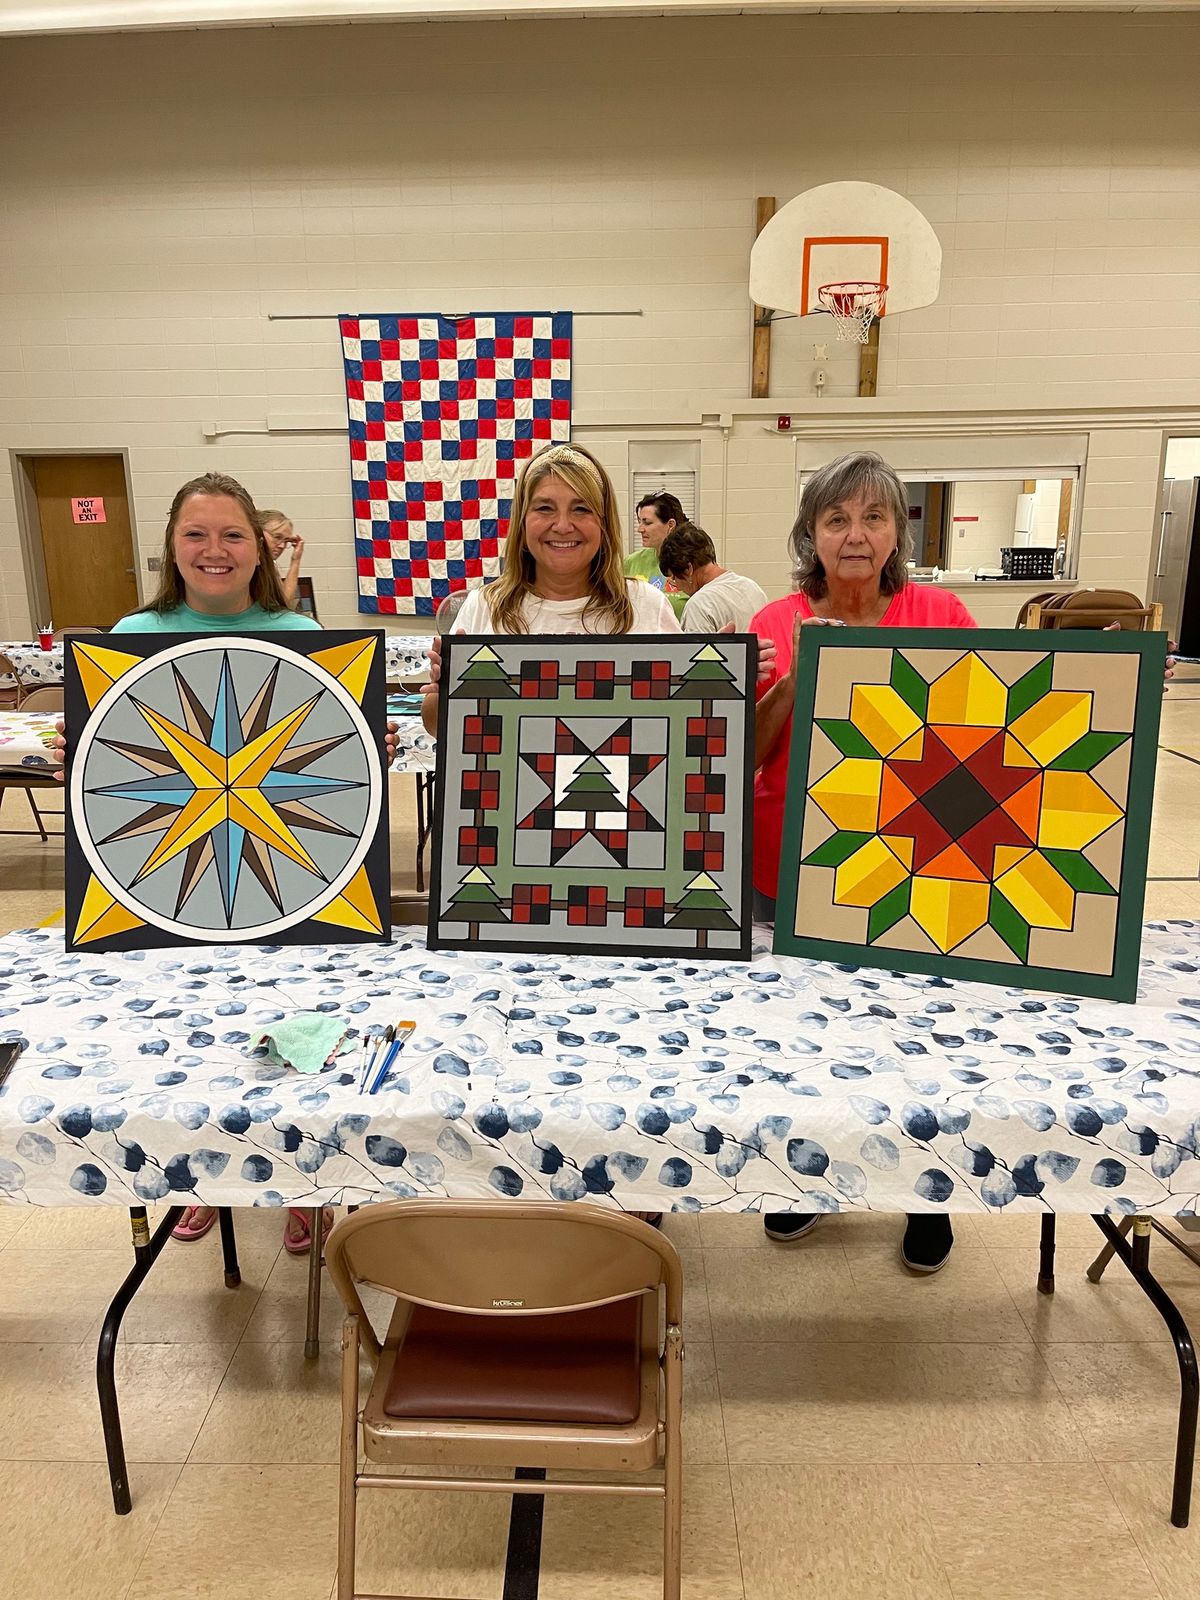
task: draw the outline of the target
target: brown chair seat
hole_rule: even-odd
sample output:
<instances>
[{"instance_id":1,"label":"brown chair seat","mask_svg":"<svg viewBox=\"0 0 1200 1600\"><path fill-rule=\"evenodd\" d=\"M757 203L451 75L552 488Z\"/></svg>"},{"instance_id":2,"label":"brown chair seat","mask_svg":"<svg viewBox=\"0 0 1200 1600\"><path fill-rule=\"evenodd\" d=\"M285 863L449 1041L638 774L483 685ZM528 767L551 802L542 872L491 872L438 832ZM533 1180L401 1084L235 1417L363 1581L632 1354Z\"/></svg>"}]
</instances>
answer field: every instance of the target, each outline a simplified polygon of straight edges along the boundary
<instances>
[{"instance_id":1,"label":"brown chair seat","mask_svg":"<svg viewBox=\"0 0 1200 1600\"><path fill-rule=\"evenodd\" d=\"M624 1425L636 1420L640 1405L642 1316L645 1295L596 1308L546 1315L492 1318L415 1306L387 1388L382 1411L389 1417L476 1419L495 1421Z\"/></svg>"}]
</instances>

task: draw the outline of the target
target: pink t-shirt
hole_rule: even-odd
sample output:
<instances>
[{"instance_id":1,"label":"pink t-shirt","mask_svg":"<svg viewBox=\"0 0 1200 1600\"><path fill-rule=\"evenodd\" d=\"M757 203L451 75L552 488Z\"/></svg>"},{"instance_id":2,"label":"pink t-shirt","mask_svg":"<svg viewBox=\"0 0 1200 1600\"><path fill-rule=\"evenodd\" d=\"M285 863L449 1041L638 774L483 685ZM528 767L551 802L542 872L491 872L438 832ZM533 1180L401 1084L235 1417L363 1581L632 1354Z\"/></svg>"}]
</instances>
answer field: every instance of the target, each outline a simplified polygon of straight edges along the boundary
<instances>
[{"instance_id":1,"label":"pink t-shirt","mask_svg":"<svg viewBox=\"0 0 1200 1600\"><path fill-rule=\"evenodd\" d=\"M792 727L790 715L779 737L756 776L753 852L753 880L755 888L764 895L776 898ZM976 622L960 599L952 592L921 584L909 583L895 595L877 627L976 628ZM806 595L794 594L767 605L750 620L750 630L762 638L776 641L775 676L758 686L759 697L791 669L793 628L797 613L806 618L815 615Z\"/></svg>"}]
</instances>

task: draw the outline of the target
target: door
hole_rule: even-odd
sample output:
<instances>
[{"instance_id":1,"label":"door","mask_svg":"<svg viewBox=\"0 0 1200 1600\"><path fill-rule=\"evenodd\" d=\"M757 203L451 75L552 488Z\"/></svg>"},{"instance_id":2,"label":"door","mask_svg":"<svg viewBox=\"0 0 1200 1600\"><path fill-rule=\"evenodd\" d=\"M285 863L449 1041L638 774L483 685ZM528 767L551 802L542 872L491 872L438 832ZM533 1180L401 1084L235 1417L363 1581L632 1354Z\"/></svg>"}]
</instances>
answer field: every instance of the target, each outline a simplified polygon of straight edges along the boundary
<instances>
[{"instance_id":1,"label":"door","mask_svg":"<svg viewBox=\"0 0 1200 1600\"><path fill-rule=\"evenodd\" d=\"M1198 480L1194 478L1164 479L1160 527L1154 574L1152 598L1163 605L1163 622L1169 638L1179 641L1183 611L1184 591L1188 573Z\"/></svg>"},{"instance_id":2,"label":"door","mask_svg":"<svg viewBox=\"0 0 1200 1600\"><path fill-rule=\"evenodd\" d=\"M106 627L139 605L124 462L120 455L27 457L31 466L52 620L55 628L82 624Z\"/></svg>"}]
</instances>

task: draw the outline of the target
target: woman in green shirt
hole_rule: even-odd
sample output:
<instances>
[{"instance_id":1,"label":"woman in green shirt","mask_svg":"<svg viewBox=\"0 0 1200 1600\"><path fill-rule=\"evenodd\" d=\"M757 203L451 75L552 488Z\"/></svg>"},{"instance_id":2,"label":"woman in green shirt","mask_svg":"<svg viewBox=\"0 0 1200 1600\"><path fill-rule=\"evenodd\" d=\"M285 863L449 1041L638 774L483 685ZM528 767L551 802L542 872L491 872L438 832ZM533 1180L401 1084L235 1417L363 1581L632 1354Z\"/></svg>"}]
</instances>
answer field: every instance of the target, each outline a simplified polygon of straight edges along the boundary
<instances>
[{"instance_id":1,"label":"woman in green shirt","mask_svg":"<svg viewBox=\"0 0 1200 1600\"><path fill-rule=\"evenodd\" d=\"M686 520L683 508L677 497L665 491L644 497L637 507L638 530L642 540L642 548L627 556L624 563L625 577L643 580L664 592L678 620L689 597L669 579L664 577L659 565L659 552L663 541L670 532Z\"/></svg>"}]
</instances>

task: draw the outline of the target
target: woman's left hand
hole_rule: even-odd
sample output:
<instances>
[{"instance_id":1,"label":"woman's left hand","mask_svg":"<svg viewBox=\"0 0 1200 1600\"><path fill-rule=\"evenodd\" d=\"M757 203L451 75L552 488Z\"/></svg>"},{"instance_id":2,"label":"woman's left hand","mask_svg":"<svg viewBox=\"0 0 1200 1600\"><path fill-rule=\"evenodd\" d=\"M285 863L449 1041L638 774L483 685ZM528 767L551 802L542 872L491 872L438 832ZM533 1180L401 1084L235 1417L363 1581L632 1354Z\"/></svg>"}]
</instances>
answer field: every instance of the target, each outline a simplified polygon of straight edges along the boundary
<instances>
[{"instance_id":1,"label":"woman's left hand","mask_svg":"<svg viewBox=\"0 0 1200 1600\"><path fill-rule=\"evenodd\" d=\"M397 757L397 744L398 724L392 720L386 724L385 741L385 746L387 758L387 766L391 766Z\"/></svg>"},{"instance_id":2,"label":"woman's left hand","mask_svg":"<svg viewBox=\"0 0 1200 1600\"><path fill-rule=\"evenodd\" d=\"M760 684L769 683L775 678L776 644L774 639L760 637L758 641L758 656L757 679ZM736 631L733 623L728 623L718 631L723 634L730 634Z\"/></svg>"}]
</instances>

